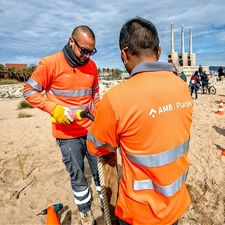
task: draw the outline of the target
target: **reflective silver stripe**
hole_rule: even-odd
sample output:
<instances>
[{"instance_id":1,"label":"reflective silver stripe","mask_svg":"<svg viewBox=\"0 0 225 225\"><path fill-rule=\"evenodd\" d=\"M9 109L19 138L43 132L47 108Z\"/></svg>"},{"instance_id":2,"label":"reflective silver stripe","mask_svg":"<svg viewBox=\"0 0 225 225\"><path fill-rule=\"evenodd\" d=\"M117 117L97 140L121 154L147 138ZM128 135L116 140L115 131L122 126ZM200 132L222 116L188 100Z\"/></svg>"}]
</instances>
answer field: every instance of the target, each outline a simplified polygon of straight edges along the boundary
<instances>
[{"instance_id":1,"label":"reflective silver stripe","mask_svg":"<svg viewBox=\"0 0 225 225\"><path fill-rule=\"evenodd\" d=\"M92 90L95 90L99 88L99 85L98 84L94 86L93 85Z\"/></svg>"},{"instance_id":2,"label":"reflective silver stripe","mask_svg":"<svg viewBox=\"0 0 225 225\"><path fill-rule=\"evenodd\" d=\"M59 96L70 97L77 97L91 95L92 93L92 89L76 90L60 90L52 88L51 88L49 92L51 94Z\"/></svg>"},{"instance_id":3,"label":"reflective silver stripe","mask_svg":"<svg viewBox=\"0 0 225 225\"><path fill-rule=\"evenodd\" d=\"M32 95L36 93L41 93L38 91L34 90L30 90L25 92L24 91L23 95L25 99Z\"/></svg>"},{"instance_id":4,"label":"reflective silver stripe","mask_svg":"<svg viewBox=\"0 0 225 225\"><path fill-rule=\"evenodd\" d=\"M29 79L26 83L27 85L28 83L31 87L39 92L40 92L44 91L44 87L43 87L38 83L31 78L29 78Z\"/></svg>"},{"instance_id":5,"label":"reflective silver stripe","mask_svg":"<svg viewBox=\"0 0 225 225\"><path fill-rule=\"evenodd\" d=\"M94 98L100 98L100 94L98 93L93 93L92 96Z\"/></svg>"},{"instance_id":6,"label":"reflective silver stripe","mask_svg":"<svg viewBox=\"0 0 225 225\"><path fill-rule=\"evenodd\" d=\"M106 148L113 152L116 152L117 147L114 147L108 144L103 143L95 139L95 138L91 132L89 131L87 135L87 140L93 143L96 149L97 148Z\"/></svg>"},{"instance_id":7,"label":"reflective silver stripe","mask_svg":"<svg viewBox=\"0 0 225 225\"><path fill-rule=\"evenodd\" d=\"M171 149L167 151L161 153L149 155L136 155L128 153L126 153L126 154L130 161L141 166L147 167L149 168L161 166L166 165L174 161L178 158L182 156L188 151L189 147L189 143L190 139L189 139L183 143L182 144Z\"/></svg>"},{"instance_id":8,"label":"reflective silver stripe","mask_svg":"<svg viewBox=\"0 0 225 225\"><path fill-rule=\"evenodd\" d=\"M188 169L183 175L178 178L175 182L171 184L166 186L162 186L157 184L153 181L149 179L150 180L142 180L140 181L134 180L133 185L133 189L137 191L142 190L153 190L160 194L161 194L168 197L173 196L181 187L185 181L187 177L188 173Z\"/></svg>"},{"instance_id":9,"label":"reflective silver stripe","mask_svg":"<svg viewBox=\"0 0 225 225\"><path fill-rule=\"evenodd\" d=\"M29 90L23 93L23 95L25 99L34 94L38 92L40 93L40 92L44 91L44 88L39 84L31 78L29 78L29 80L25 83L29 85L33 88L33 90Z\"/></svg>"},{"instance_id":10,"label":"reflective silver stripe","mask_svg":"<svg viewBox=\"0 0 225 225\"><path fill-rule=\"evenodd\" d=\"M90 104L83 106L64 106L67 107L71 110L74 111L81 110L79 109L84 110L87 108L90 110L92 110L94 108L94 104L92 101Z\"/></svg>"},{"instance_id":11,"label":"reflective silver stripe","mask_svg":"<svg viewBox=\"0 0 225 225\"><path fill-rule=\"evenodd\" d=\"M89 108L90 110L94 109L95 105L94 107L94 102L93 101L89 104ZM86 107L85 106L85 108L86 108Z\"/></svg>"},{"instance_id":12,"label":"reflective silver stripe","mask_svg":"<svg viewBox=\"0 0 225 225\"><path fill-rule=\"evenodd\" d=\"M74 199L76 204L79 205L87 203L91 198L91 194L88 189L88 187L86 190L79 192L77 192L73 191L74 195Z\"/></svg>"}]
</instances>

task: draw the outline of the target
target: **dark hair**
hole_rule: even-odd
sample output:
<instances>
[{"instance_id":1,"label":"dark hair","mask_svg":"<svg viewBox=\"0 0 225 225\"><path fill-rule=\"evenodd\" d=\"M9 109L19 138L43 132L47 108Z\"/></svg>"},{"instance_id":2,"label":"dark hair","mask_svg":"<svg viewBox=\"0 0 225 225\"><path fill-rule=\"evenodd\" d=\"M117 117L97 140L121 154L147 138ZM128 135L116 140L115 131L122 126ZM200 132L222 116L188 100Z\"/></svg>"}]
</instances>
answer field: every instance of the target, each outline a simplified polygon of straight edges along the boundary
<instances>
[{"instance_id":1,"label":"dark hair","mask_svg":"<svg viewBox=\"0 0 225 225\"><path fill-rule=\"evenodd\" d=\"M131 19L126 22L121 29L120 34L119 40L119 44L121 49L128 47L127 51L131 54L138 56L142 54L156 54L158 53L159 43L159 39L157 30L154 24L151 22L145 19L138 16L136 17Z\"/></svg>"},{"instance_id":2,"label":"dark hair","mask_svg":"<svg viewBox=\"0 0 225 225\"><path fill-rule=\"evenodd\" d=\"M95 35L93 31L92 32L91 28L85 25L81 25L81 26L76 27L73 31L71 36L75 37L79 36L79 35L81 32L87 34L88 37L94 40L95 40Z\"/></svg>"}]
</instances>

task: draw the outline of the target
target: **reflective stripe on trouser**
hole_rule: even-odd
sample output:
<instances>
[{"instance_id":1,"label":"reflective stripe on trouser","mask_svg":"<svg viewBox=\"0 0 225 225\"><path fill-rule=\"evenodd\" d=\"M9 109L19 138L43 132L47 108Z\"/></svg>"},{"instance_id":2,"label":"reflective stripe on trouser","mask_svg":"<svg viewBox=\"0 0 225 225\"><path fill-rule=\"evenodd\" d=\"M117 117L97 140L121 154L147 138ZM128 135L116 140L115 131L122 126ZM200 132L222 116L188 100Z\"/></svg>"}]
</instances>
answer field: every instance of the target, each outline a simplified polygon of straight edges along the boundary
<instances>
[{"instance_id":1,"label":"reflective stripe on trouser","mask_svg":"<svg viewBox=\"0 0 225 225\"><path fill-rule=\"evenodd\" d=\"M100 200L101 207L103 207L103 199L101 190L101 186L99 185L100 186L96 186L96 190L99 196Z\"/></svg>"},{"instance_id":2,"label":"reflective stripe on trouser","mask_svg":"<svg viewBox=\"0 0 225 225\"><path fill-rule=\"evenodd\" d=\"M89 210L91 203L90 204L91 194L85 176L84 171L85 167L84 162L84 157L86 156L96 187L100 192L98 192L101 197L100 181L99 180L97 165L97 157L92 155L87 151L86 142L86 137L79 137L81 138L65 139L56 139L58 145L59 145L62 155L62 160L66 167L67 172L70 174L70 179L73 192L74 196L74 200L80 212L85 212Z\"/></svg>"}]
</instances>

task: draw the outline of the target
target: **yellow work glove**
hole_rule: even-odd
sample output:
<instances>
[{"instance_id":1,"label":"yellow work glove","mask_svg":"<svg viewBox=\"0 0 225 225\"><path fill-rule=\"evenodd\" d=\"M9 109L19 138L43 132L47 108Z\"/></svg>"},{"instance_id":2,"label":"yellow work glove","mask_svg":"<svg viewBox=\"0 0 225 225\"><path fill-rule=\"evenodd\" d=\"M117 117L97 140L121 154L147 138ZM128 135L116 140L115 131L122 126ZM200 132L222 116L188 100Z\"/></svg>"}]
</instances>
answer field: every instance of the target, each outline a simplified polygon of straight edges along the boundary
<instances>
[{"instance_id":1,"label":"yellow work glove","mask_svg":"<svg viewBox=\"0 0 225 225\"><path fill-rule=\"evenodd\" d=\"M55 123L64 124L69 124L73 122L75 120L71 117L70 112L71 110L68 108L58 105L54 107L51 113L52 116L51 121Z\"/></svg>"}]
</instances>

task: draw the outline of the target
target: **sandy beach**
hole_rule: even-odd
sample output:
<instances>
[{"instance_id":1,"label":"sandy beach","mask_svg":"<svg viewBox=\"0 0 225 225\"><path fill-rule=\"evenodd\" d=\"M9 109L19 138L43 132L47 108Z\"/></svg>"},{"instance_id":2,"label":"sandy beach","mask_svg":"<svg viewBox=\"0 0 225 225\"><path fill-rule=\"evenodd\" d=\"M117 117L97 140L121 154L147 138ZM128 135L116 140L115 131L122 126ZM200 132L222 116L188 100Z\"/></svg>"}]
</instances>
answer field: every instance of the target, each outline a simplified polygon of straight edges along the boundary
<instances>
[{"instance_id":1,"label":"sandy beach","mask_svg":"<svg viewBox=\"0 0 225 225\"><path fill-rule=\"evenodd\" d=\"M61 153L51 133L51 124L48 114L35 108L29 109L23 109L23 111L32 115L32 117L26 118L17 118L18 114L21 110L17 110L18 105L22 100L22 98L13 99L1 98L0 103L0 128L1 132L0 141L1 145L0 158L0 224L4 225L11 224L26 225L45 224L46 219L45 215L35 216L50 205L61 203L65 206L58 214L62 225L79 225L78 213L74 202L70 184L69 177L61 160ZM220 100L225 101L225 81L220 82L215 82L214 85L217 89L217 93L214 95L203 94L199 93L199 98L193 101L193 122L191 130L191 137L189 158L190 160L190 168L187 183L192 201L190 206L179 222L179 225L220 225L225 224L225 156L220 155L222 150L225 149L225 115L216 114L219 106ZM99 200L92 179L89 169L86 166L86 172L93 194L92 210L97 221L97 225L103 225L103 217L99 205ZM101 88L101 95L108 89Z\"/></svg>"}]
</instances>

